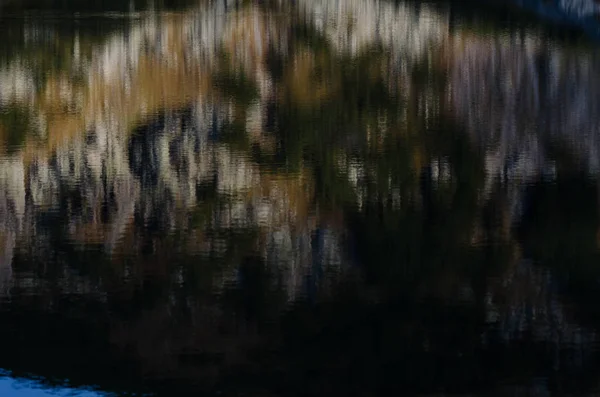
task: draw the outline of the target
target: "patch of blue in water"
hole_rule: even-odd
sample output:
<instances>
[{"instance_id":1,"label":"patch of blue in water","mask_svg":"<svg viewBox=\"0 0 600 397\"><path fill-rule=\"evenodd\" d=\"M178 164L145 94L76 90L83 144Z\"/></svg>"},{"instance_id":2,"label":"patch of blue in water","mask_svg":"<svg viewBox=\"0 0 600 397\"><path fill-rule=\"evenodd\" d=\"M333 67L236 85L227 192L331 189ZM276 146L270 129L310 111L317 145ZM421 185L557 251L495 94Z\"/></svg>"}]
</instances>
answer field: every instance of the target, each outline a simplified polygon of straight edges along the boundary
<instances>
[{"instance_id":1,"label":"patch of blue in water","mask_svg":"<svg viewBox=\"0 0 600 397\"><path fill-rule=\"evenodd\" d=\"M106 394L101 394L90 390L62 387L50 387L33 380L13 379L15 378L4 377L6 378L0 378L0 396L7 397L63 397L95 397L106 396Z\"/></svg>"}]
</instances>

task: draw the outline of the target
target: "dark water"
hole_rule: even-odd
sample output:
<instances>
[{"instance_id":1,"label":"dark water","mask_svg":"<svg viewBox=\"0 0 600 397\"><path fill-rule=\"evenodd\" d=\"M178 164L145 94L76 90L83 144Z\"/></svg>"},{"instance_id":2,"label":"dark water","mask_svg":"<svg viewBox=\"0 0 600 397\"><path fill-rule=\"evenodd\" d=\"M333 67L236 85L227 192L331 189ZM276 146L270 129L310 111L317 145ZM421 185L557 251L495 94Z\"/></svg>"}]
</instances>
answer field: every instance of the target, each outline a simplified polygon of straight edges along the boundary
<instances>
[{"instance_id":1,"label":"dark water","mask_svg":"<svg viewBox=\"0 0 600 397\"><path fill-rule=\"evenodd\" d=\"M84 395L245 396L419 395L510 396L592 395L600 391L600 49L596 34L600 4L589 0L525 1L503 4L366 0L220 1L10 1L0 5L0 396Z\"/></svg>"}]
</instances>

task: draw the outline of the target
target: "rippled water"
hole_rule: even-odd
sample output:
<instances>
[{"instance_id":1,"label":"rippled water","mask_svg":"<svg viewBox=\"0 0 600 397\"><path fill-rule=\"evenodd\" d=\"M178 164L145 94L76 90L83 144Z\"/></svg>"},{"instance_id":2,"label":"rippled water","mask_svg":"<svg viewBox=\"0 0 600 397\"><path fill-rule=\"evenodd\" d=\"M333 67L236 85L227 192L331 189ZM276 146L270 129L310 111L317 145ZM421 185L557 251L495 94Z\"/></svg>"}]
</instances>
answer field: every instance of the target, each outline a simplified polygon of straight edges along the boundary
<instances>
[{"instance_id":1,"label":"rippled water","mask_svg":"<svg viewBox=\"0 0 600 397\"><path fill-rule=\"evenodd\" d=\"M1 396L211 395L231 396L320 395L593 395L599 391L600 205L600 5L591 0L517 1L500 6L484 3L365 0L143 1L12 0L0 2L0 279L0 392Z\"/></svg>"}]
</instances>

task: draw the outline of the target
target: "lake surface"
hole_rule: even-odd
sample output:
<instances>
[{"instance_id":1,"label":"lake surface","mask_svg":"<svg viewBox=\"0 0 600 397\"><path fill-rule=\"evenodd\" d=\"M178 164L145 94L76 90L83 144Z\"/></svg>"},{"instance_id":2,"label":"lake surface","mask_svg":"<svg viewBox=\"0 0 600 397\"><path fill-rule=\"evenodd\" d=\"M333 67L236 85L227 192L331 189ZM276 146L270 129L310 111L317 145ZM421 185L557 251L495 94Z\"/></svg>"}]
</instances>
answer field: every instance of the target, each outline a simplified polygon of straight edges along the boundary
<instances>
[{"instance_id":1,"label":"lake surface","mask_svg":"<svg viewBox=\"0 0 600 397\"><path fill-rule=\"evenodd\" d=\"M587 0L517 1L505 4L369 0L153 1L14 0L0 3L0 395L5 396L188 396L477 395L500 396L596 395L600 390L600 48L600 4Z\"/></svg>"}]
</instances>

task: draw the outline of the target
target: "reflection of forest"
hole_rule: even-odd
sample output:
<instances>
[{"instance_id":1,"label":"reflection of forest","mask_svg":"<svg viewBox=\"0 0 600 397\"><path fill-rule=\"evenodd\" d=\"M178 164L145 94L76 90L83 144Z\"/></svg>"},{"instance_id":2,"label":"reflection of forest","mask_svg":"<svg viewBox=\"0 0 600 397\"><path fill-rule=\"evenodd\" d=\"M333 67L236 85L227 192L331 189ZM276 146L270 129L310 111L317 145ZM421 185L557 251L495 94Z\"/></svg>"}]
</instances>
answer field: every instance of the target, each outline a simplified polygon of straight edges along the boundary
<instances>
[{"instance_id":1,"label":"reflection of forest","mask_svg":"<svg viewBox=\"0 0 600 397\"><path fill-rule=\"evenodd\" d=\"M300 384L307 393L341 387L348 374L356 375L347 390L376 382L376 373L391 375L410 363L414 370L393 377L414 390L491 385L509 380L535 390L570 387L569 376L595 365L596 352L581 350L597 342L589 300L596 276L592 266L597 254L597 131L596 58L592 53L547 42L539 32L521 30L501 38L450 28L447 8L367 0L330 1L298 0L294 4L211 1L183 13L153 13L125 23L100 38L84 33L60 34L48 20L23 27L25 41L7 51L0 67L0 248L0 285L4 320L17 324L25 337L0 332L4 340L17 340L0 364L20 371L45 373L44 361L69 351L51 375L87 383L102 382L114 357L136 361L131 377L183 381L219 388L231 377L262 394L266 376L274 388ZM57 332L62 321L73 325L46 354L31 340L48 341L34 320ZM23 349L41 359L30 368L13 363ZM83 369L88 355L98 358L98 367ZM555 383L540 386L537 377L554 376ZM298 372L326 374L307 381ZM434 376L434 362L450 370ZM25 307L32 317L18 317Z\"/></svg>"}]
</instances>

